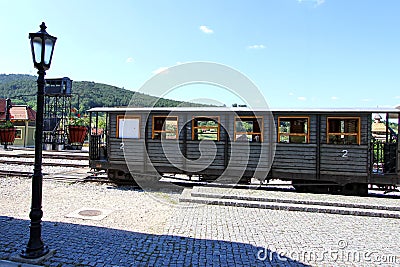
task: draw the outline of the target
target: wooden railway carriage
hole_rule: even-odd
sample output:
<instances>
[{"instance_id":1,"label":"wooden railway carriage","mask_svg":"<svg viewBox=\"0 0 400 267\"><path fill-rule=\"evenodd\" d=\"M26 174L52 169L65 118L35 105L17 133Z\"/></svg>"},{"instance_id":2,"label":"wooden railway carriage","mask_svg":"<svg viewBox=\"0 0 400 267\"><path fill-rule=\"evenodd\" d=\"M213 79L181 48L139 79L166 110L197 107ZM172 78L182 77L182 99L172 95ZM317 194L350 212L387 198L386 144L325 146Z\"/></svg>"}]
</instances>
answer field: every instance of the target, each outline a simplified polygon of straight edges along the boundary
<instances>
[{"instance_id":1,"label":"wooden railway carriage","mask_svg":"<svg viewBox=\"0 0 400 267\"><path fill-rule=\"evenodd\" d=\"M383 186L395 186L400 184L400 169L398 135L390 131L389 119L395 119L395 124L399 123L399 109L308 109L252 110L245 108L208 108L94 108L89 110L92 124L97 130L99 115L106 117L106 128L102 137L93 129L90 138L90 165L93 169L106 170L110 179L119 180L132 179L132 174L156 172L160 174L179 174L196 175L205 180L212 180L222 177L248 183L252 177L262 180L271 179L291 180L295 188L300 191L323 192L342 192L350 194L367 194L368 184ZM376 141L372 135L372 115L376 113L386 115L386 140Z\"/></svg>"}]
</instances>

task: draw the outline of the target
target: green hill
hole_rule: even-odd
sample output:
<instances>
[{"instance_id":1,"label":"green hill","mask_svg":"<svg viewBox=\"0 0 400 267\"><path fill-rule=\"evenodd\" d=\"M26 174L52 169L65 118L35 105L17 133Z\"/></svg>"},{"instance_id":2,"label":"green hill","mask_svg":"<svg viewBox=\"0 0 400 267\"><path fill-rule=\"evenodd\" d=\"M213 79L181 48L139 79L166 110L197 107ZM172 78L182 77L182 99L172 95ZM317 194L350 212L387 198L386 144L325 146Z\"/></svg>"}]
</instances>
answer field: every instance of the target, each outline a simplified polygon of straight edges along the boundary
<instances>
[{"instance_id":1,"label":"green hill","mask_svg":"<svg viewBox=\"0 0 400 267\"><path fill-rule=\"evenodd\" d=\"M83 113L89 109L95 107L127 106L134 95L136 93L134 106L141 107L148 107L153 106L154 101L158 101L155 106L160 107L189 106L205 106L200 104L184 102L161 98L156 97L144 94L105 84L85 81L73 81L72 88L72 107L78 108L78 99L79 101L79 113ZM11 98L13 103L20 104L26 104L36 109L37 76L22 74L0 74L0 98Z\"/></svg>"}]
</instances>

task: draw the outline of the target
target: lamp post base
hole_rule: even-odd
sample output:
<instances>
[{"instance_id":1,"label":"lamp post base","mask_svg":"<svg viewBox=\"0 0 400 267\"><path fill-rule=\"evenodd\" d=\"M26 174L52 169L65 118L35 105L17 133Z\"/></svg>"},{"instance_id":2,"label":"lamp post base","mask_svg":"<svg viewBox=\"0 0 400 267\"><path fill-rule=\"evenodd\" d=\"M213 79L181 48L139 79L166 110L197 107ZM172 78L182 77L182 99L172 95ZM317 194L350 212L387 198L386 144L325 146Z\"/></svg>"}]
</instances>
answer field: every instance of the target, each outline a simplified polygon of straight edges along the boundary
<instances>
[{"instance_id":1,"label":"lamp post base","mask_svg":"<svg viewBox=\"0 0 400 267\"><path fill-rule=\"evenodd\" d=\"M21 251L23 252L20 254L16 254L18 253L11 255L11 256L9 260L16 262L26 263L28 264L39 265L46 260L50 258L55 254L55 250L49 250L46 246L47 253L35 258L27 256L27 254L30 254L25 251ZM36 257L37 256L40 254L36 253Z\"/></svg>"},{"instance_id":2,"label":"lamp post base","mask_svg":"<svg viewBox=\"0 0 400 267\"><path fill-rule=\"evenodd\" d=\"M24 250L20 255L22 258L29 259L36 259L44 256L49 253L50 250L49 249L47 246L43 246L41 249L32 251L28 251L28 249Z\"/></svg>"}]
</instances>

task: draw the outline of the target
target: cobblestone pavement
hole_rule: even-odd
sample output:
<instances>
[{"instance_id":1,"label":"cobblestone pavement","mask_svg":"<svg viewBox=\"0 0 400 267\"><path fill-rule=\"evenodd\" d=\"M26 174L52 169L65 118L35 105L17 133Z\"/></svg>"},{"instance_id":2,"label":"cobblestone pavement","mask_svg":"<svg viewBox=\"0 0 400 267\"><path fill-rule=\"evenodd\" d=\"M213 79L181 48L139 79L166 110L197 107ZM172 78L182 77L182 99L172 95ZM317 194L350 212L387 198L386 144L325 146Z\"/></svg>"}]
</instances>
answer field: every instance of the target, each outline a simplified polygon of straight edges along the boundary
<instances>
[{"instance_id":1,"label":"cobblestone pavement","mask_svg":"<svg viewBox=\"0 0 400 267\"><path fill-rule=\"evenodd\" d=\"M175 203L176 194L162 194L166 202L154 201L150 196L160 193L147 193L129 188L119 189L105 185L77 184L72 185L47 181L44 186L44 204L43 239L45 244L56 251L54 256L41 264L47 266L296 266L400 266L400 221L396 219L375 218L287 211L205 205L190 205L180 206ZM8 259L25 247L29 233L29 221L27 217L29 209L29 196L22 193L30 190L30 181L26 179L10 178L0 178L0 259ZM85 204L94 207L97 203L99 207L115 210L106 219L96 221L66 218L65 215Z\"/></svg>"},{"instance_id":2,"label":"cobblestone pavement","mask_svg":"<svg viewBox=\"0 0 400 267\"><path fill-rule=\"evenodd\" d=\"M172 235L189 237L198 240L217 240L233 242L233 244L246 244L238 247L233 246L232 257L239 254L244 263L252 266L272 263L273 266L302 266L308 264L318 266L400 266L400 232L398 219L389 219L313 213L269 210L234 207L228 207L207 205L181 209L178 215L171 220L166 233Z\"/></svg>"}]
</instances>

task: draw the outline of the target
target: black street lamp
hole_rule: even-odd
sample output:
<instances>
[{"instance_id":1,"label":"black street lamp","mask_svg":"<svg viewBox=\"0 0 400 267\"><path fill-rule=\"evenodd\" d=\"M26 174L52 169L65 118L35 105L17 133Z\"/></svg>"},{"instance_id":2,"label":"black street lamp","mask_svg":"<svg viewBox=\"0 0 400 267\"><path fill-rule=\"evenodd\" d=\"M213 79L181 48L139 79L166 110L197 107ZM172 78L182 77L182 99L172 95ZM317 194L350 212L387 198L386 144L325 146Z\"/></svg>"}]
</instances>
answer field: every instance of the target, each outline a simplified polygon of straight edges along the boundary
<instances>
[{"instance_id":1,"label":"black street lamp","mask_svg":"<svg viewBox=\"0 0 400 267\"><path fill-rule=\"evenodd\" d=\"M8 98L6 100L6 106L5 110L6 118L6 122L10 122L10 111L12 107L11 100L12 99ZM4 142L4 150L8 150L8 146L7 142Z\"/></svg>"},{"instance_id":2,"label":"black street lamp","mask_svg":"<svg viewBox=\"0 0 400 267\"><path fill-rule=\"evenodd\" d=\"M48 247L44 245L41 235L41 220L43 216L42 205L42 184L43 180L42 167L43 120L44 98L45 81L44 77L46 73L45 71L50 68L55 43L57 38L50 35L46 32L46 27L44 22L41 23L39 32L29 34L34 67L38 69L38 76L37 83L38 87L37 98L36 128L35 135L35 156L34 171L32 179L32 195L31 210L29 216L31 220L30 225L30 237L26 249L22 252L21 257L25 258L34 259L41 257L47 254L49 251Z\"/></svg>"}]
</instances>

